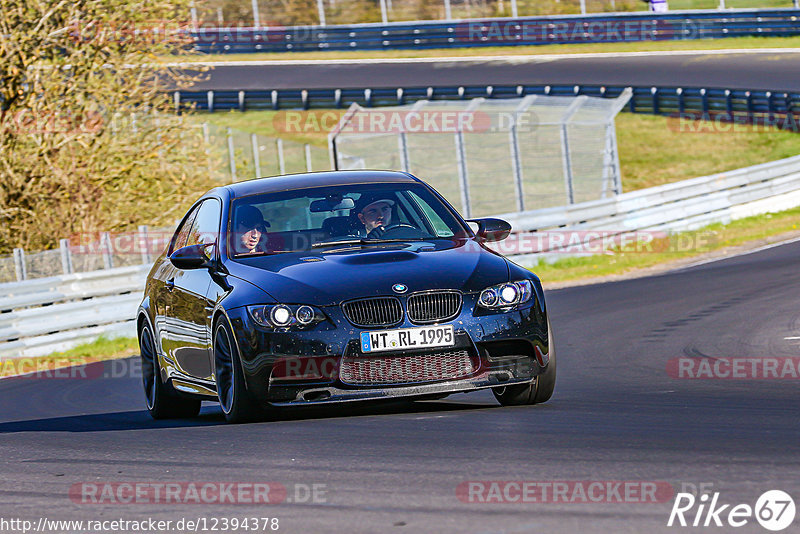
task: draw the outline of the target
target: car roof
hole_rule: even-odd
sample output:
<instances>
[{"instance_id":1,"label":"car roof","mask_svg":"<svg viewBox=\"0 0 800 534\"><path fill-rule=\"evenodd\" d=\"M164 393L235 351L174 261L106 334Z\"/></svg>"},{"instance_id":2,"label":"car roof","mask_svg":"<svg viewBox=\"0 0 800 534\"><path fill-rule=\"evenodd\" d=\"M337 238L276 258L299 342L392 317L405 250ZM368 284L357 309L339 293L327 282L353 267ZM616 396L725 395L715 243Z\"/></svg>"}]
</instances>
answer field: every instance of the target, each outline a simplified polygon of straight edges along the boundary
<instances>
[{"instance_id":1,"label":"car roof","mask_svg":"<svg viewBox=\"0 0 800 534\"><path fill-rule=\"evenodd\" d=\"M231 194L231 198L241 197L256 194L328 186L365 184L380 183L419 183L418 179L407 173L396 171L364 170L348 170L346 171L328 171L293 174L249 180L225 186Z\"/></svg>"}]
</instances>

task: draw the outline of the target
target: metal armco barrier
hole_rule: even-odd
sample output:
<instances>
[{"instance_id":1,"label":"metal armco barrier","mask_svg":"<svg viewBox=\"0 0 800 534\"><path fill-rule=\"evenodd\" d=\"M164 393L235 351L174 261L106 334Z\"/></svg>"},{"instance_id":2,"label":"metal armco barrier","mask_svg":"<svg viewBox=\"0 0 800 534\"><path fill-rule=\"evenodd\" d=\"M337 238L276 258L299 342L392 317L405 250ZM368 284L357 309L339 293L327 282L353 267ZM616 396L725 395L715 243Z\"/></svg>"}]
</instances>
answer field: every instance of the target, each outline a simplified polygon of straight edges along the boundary
<instances>
[{"instance_id":1,"label":"metal armco barrier","mask_svg":"<svg viewBox=\"0 0 800 534\"><path fill-rule=\"evenodd\" d=\"M514 235L533 232L584 232L583 237L592 232L608 235L620 235L638 231L678 232L698 229L714 223L724 223L750 216L790 209L800 205L800 156L785 159L736 170L621 194L611 198L560 207L497 215L512 224ZM524 265L535 265L538 261L564 258L567 246L565 238L565 246L546 248L537 253L527 254L519 248L513 250L514 260ZM510 254L506 244L498 243L492 247L504 254Z\"/></svg>"},{"instance_id":2,"label":"metal armco barrier","mask_svg":"<svg viewBox=\"0 0 800 534\"><path fill-rule=\"evenodd\" d=\"M43 355L96 339L99 335L136 337L135 316L144 286L145 278L150 268L149 264L58 276L26 281L0 284L0 358L11 358Z\"/></svg>"},{"instance_id":3,"label":"metal armco barrier","mask_svg":"<svg viewBox=\"0 0 800 534\"><path fill-rule=\"evenodd\" d=\"M576 85L484 85L480 86L456 86L389 88L292 90L175 92L174 100L179 108L191 107L205 111L226 110L345 108L355 103L363 107L400 105L425 100L466 100L474 98L517 98L529 95L573 96L580 95L617 99L625 90L624 86ZM777 127L800 131L800 93L688 87L633 87L633 95L626 108L629 112L668 115L686 115L698 118L724 118L728 115L749 120L766 116L781 116L787 119L774 121Z\"/></svg>"},{"instance_id":4,"label":"metal armco barrier","mask_svg":"<svg viewBox=\"0 0 800 534\"><path fill-rule=\"evenodd\" d=\"M193 32L196 50L208 53L238 53L334 50L376 50L477 47L579 43L624 42L700 39L751 36L788 36L800 34L800 11L796 9L747 9L724 11L679 11L664 13L641 12L622 14L571 15L542 17L499 18L442 22L428 21L332 26L309 26L266 28L231 27L227 28L200 28Z\"/></svg>"}]
</instances>

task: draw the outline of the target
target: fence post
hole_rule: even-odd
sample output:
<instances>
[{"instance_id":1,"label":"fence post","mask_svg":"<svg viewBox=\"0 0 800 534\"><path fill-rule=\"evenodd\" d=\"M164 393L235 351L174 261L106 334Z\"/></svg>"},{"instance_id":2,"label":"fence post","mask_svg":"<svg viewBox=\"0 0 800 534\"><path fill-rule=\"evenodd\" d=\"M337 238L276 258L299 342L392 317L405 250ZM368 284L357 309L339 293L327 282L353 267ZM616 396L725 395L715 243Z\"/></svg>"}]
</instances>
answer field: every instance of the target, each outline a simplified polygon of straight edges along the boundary
<instances>
[{"instance_id":1,"label":"fence post","mask_svg":"<svg viewBox=\"0 0 800 534\"><path fill-rule=\"evenodd\" d=\"M586 15L587 11L586 10L586 1L584 0L580 0L580 4L581 12L582 15Z\"/></svg>"},{"instance_id":2,"label":"fence post","mask_svg":"<svg viewBox=\"0 0 800 534\"><path fill-rule=\"evenodd\" d=\"M304 147L306 164L306 168L309 173L313 170L312 165L312 159L311 148L309 144L305 144Z\"/></svg>"},{"instance_id":3,"label":"fence post","mask_svg":"<svg viewBox=\"0 0 800 534\"><path fill-rule=\"evenodd\" d=\"M24 250L21 248L14 248L13 253L15 269L16 277L17 281L22 281L27 279L27 275Z\"/></svg>"},{"instance_id":4,"label":"fence post","mask_svg":"<svg viewBox=\"0 0 800 534\"><path fill-rule=\"evenodd\" d=\"M74 272L72 263L71 252L69 246L69 239L59 239L59 246L61 258L62 270L63 274L70 274Z\"/></svg>"},{"instance_id":5,"label":"fence post","mask_svg":"<svg viewBox=\"0 0 800 534\"><path fill-rule=\"evenodd\" d=\"M561 123L560 134L562 150L562 165L563 169L568 203L573 205L574 201L574 189L573 174L571 162L568 129L568 124L570 119L574 115L587 99L587 96L583 95L576 98L574 102L568 107L561 119Z\"/></svg>"},{"instance_id":6,"label":"fence post","mask_svg":"<svg viewBox=\"0 0 800 534\"><path fill-rule=\"evenodd\" d=\"M324 27L325 25L326 27L326 21L323 0L317 0L317 5L319 20L319 25Z\"/></svg>"},{"instance_id":7,"label":"fence post","mask_svg":"<svg viewBox=\"0 0 800 534\"><path fill-rule=\"evenodd\" d=\"M445 10L445 19L448 20L452 20L452 14L450 0L444 0Z\"/></svg>"},{"instance_id":8,"label":"fence post","mask_svg":"<svg viewBox=\"0 0 800 534\"><path fill-rule=\"evenodd\" d=\"M215 91L211 90L207 92L207 103L208 111L210 112L214 112L214 92Z\"/></svg>"},{"instance_id":9,"label":"fence post","mask_svg":"<svg viewBox=\"0 0 800 534\"><path fill-rule=\"evenodd\" d=\"M190 1L190 10L192 23L192 27L194 31L197 31L198 27L198 21L197 10L195 5L194 0Z\"/></svg>"},{"instance_id":10,"label":"fence post","mask_svg":"<svg viewBox=\"0 0 800 534\"><path fill-rule=\"evenodd\" d=\"M380 0L380 4L382 23L387 25L388 21L388 14L386 0Z\"/></svg>"},{"instance_id":11,"label":"fence post","mask_svg":"<svg viewBox=\"0 0 800 534\"><path fill-rule=\"evenodd\" d=\"M173 94L173 100L176 114L180 114L181 96L180 91L175 91Z\"/></svg>"},{"instance_id":12,"label":"fence post","mask_svg":"<svg viewBox=\"0 0 800 534\"><path fill-rule=\"evenodd\" d=\"M464 143L463 132L459 130L455 135L455 144L458 172L462 207L464 218L469 219L471 215L469 192L469 184Z\"/></svg>"},{"instance_id":13,"label":"fence post","mask_svg":"<svg viewBox=\"0 0 800 534\"><path fill-rule=\"evenodd\" d=\"M511 0L512 17L517 19L518 15L518 11L517 0Z\"/></svg>"},{"instance_id":14,"label":"fence post","mask_svg":"<svg viewBox=\"0 0 800 534\"><path fill-rule=\"evenodd\" d=\"M657 87L651 87L652 101L653 114L656 115L660 114L659 103L659 93Z\"/></svg>"},{"instance_id":15,"label":"fence post","mask_svg":"<svg viewBox=\"0 0 800 534\"><path fill-rule=\"evenodd\" d=\"M229 126L227 129L227 140L229 160L229 165L231 177L231 181L235 182L237 178L236 173L236 163L235 158L234 143L232 131Z\"/></svg>"},{"instance_id":16,"label":"fence post","mask_svg":"<svg viewBox=\"0 0 800 534\"><path fill-rule=\"evenodd\" d=\"M102 254L103 258L104 268L107 269L113 268L112 246L109 233L107 232L101 232L101 246Z\"/></svg>"},{"instance_id":17,"label":"fence post","mask_svg":"<svg viewBox=\"0 0 800 534\"><path fill-rule=\"evenodd\" d=\"M138 228L138 234L140 245L140 251L142 264L147 264L151 263L152 259L150 252L150 246L148 232L149 234L149 229L147 225L139 225Z\"/></svg>"},{"instance_id":18,"label":"fence post","mask_svg":"<svg viewBox=\"0 0 800 534\"><path fill-rule=\"evenodd\" d=\"M402 170L406 172L410 172L409 151L408 153L407 135L405 131L401 131L398 136L398 145L401 167Z\"/></svg>"},{"instance_id":19,"label":"fence post","mask_svg":"<svg viewBox=\"0 0 800 534\"><path fill-rule=\"evenodd\" d=\"M244 112L245 110L245 92L241 89L238 93L238 105L239 111Z\"/></svg>"},{"instance_id":20,"label":"fence post","mask_svg":"<svg viewBox=\"0 0 800 534\"><path fill-rule=\"evenodd\" d=\"M276 141L278 155L279 171L281 175L285 174L285 163L283 145L283 141L280 137Z\"/></svg>"},{"instance_id":21,"label":"fence post","mask_svg":"<svg viewBox=\"0 0 800 534\"><path fill-rule=\"evenodd\" d=\"M254 27L256 28L260 28L260 20L259 13L258 4L257 0L252 0L253 17L254 23Z\"/></svg>"},{"instance_id":22,"label":"fence post","mask_svg":"<svg viewBox=\"0 0 800 534\"><path fill-rule=\"evenodd\" d=\"M258 143L257 134L253 133L251 135L251 143L253 158L254 166L255 178L261 178L261 173L260 160Z\"/></svg>"},{"instance_id":23,"label":"fence post","mask_svg":"<svg viewBox=\"0 0 800 534\"><path fill-rule=\"evenodd\" d=\"M517 199L517 210L522 213L525 209L523 182L523 174L519 144L518 131L518 115L529 108L533 101L537 99L537 95L527 95L520 103L515 110L512 116L511 125L509 132L512 163L512 168L515 182Z\"/></svg>"}]
</instances>

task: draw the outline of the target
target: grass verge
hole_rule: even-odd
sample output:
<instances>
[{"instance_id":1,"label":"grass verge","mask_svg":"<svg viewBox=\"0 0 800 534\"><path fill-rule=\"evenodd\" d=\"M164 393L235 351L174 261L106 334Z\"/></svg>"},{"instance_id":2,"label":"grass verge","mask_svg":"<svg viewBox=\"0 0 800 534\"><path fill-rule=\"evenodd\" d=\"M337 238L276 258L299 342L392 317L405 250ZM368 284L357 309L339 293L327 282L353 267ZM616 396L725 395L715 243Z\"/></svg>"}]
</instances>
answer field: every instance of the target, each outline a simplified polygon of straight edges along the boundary
<instances>
[{"instance_id":1,"label":"grass verge","mask_svg":"<svg viewBox=\"0 0 800 534\"><path fill-rule=\"evenodd\" d=\"M657 266L669 267L670 263L699 257L718 251L750 243L757 243L768 238L797 231L800 224L800 207L789 210L745 218L726 224L714 224L695 231L675 234L663 239L653 241L649 251L644 249L638 251L633 247L611 251L607 254L591 256L566 258L552 263L540 263L532 269L545 283L553 283L608 276L629 274Z\"/></svg>"},{"instance_id":2,"label":"grass verge","mask_svg":"<svg viewBox=\"0 0 800 534\"><path fill-rule=\"evenodd\" d=\"M136 338L109 338L101 337L93 342L79 345L66 351L53 353L49 355L37 357L27 357L12 359L7 359L0 361L0 377L5 377L33 372L44 373L65 367L88 364L101 361L128 357L139 353L138 342Z\"/></svg>"},{"instance_id":3,"label":"grass verge","mask_svg":"<svg viewBox=\"0 0 800 534\"><path fill-rule=\"evenodd\" d=\"M691 40L569 44L478 47L411 50L326 51L223 54L194 54L180 57L180 62L262 61L364 59L498 56L511 56L600 53L646 52L650 51L717 50L775 48L800 48L800 37L734 37L736 38ZM163 62L175 62L175 57L161 57Z\"/></svg>"}]
</instances>

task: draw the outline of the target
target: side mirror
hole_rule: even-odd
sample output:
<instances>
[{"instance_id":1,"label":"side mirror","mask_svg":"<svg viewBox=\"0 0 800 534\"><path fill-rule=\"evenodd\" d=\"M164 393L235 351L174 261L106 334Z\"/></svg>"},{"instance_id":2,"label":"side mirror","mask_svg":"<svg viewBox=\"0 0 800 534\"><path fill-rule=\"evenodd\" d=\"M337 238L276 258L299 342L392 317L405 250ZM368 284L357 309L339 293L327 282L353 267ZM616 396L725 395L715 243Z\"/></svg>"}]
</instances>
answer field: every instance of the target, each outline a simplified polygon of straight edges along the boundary
<instances>
[{"instance_id":1,"label":"side mirror","mask_svg":"<svg viewBox=\"0 0 800 534\"><path fill-rule=\"evenodd\" d=\"M170 262L176 267L184 270L197 269L211 266L211 261L206 254L205 249L214 244L197 244L183 247L174 251L169 257Z\"/></svg>"},{"instance_id":2,"label":"side mirror","mask_svg":"<svg viewBox=\"0 0 800 534\"><path fill-rule=\"evenodd\" d=\"M492 218L471 219L466 222L471 222L478 225L478 229L476 235L479 240L485 242L492 242L501 241L507 238L510 233L512 228L510 224L504 220Z\"/></svg>"}]
</instances>

